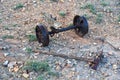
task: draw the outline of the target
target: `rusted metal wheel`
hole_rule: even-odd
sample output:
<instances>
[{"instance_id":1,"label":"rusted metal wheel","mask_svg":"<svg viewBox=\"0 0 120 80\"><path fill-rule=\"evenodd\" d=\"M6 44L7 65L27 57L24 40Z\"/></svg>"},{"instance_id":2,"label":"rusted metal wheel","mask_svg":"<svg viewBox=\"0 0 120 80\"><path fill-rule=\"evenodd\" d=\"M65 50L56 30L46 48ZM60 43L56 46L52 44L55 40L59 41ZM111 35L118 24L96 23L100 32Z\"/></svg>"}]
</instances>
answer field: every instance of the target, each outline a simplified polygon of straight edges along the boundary
<instances>
[{"instance_id":1,"label":"rusted metal wheel","mask_svg":"<svg viewBox=\"0 0 120 80\"><path fill-rule=\"evenodd\" d=\"M48 46L49 42L49 35L48 31L44 25L40 24L41 25L37 25L35 31L36 29L36 36L39 43L42 43L42 46Z\"/></svg>"},{"instance_id":2,"label":"rusted metal wheel","mask_svg":"<svg viewBox=\"0 0 120 80\"><path fill-rule=\"evenodd\" d=\"M78 15L76 15L73 20L73 25L78 27L75 28L75 30L76 34L80 36L81 37L83 37L87 32L88 34L88 23L85 17L83 15L82 17Z\"/></svg>"}]
</instances>

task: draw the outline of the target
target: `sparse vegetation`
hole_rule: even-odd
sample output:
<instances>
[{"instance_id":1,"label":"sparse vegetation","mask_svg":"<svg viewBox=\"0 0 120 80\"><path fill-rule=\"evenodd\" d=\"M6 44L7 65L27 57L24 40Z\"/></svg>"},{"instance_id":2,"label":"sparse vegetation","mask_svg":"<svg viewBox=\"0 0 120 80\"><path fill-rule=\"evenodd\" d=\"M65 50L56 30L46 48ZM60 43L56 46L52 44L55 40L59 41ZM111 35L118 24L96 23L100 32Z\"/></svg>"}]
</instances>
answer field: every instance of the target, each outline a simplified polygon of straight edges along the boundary
<instances>
[{"instance_id":1,"label":"sparse vegetation","mask_svg":"<svg viewBox=\"0 0 120 80\"><path fill-rule=\"evenodd\" d=\"M45 1L43 0L39 0L43 2Z\"/></svg>"},{"instance_id":2,"label":"sparse vegetation","mask_svg":"<svg viewBox=\"0 0 120 80\"><path fill-rule=\"evenodd\" d=\"M39 75L36 79L37 80L44 80L45 76L44 78L45 75L57 76L58 78L59 74L58 73L51 71L51 69L49 65L46 61L38 62L40 61L28 61L23 68L25 70L38 72L43 73Z\"/></svg>"},{"instance_id":3,"label":"sparse vegetation","mask_svg":"<svg viewBox=\"0 0 120 80\"><path fill-rule=\"evenodd\" d=\"M24 69L26 70L39 72L40 70L40 72L49 71L50 69L50 68L47 62L45 61L40 62L36 61L29 61L25 64Z\"/></svg>"},{"instance_id":4,"label":"sparse vegetation","mask_svg":"<svg viewBox=\"0 0 120 80\"><path fill-rule=\"evenodd\" d=\"M80 8L85 9L89 9L91 13L96 14L97 13L94 5L89 3L84 6Z\"/></svg>"},{"instance_id":5,"label":"sparse vegetation","mask_svg":"<svg viewBox=\"0 0 120 80\"><path fill-rule=\"evenodd\" d=\"M36 41L37 40L36 35L32 34L28 35L27 36L30 42L31 41Z\"/></svg>"},{"instance_id":6,"label":"sparse vegetation","mask_svg":"<svg viewBox=\"0 0 120 80\"><path fill-rule=\"evenodd\" d=\"M11 26L16 27L18 26L18 24L14 24Z\"/></svg>"},{"instance_id":7,"label":"sparse vegetation","mask_svg":"<svg viewBox=\"0 0 120 80\"><path fill-rule=\"evenodd\" d=\"M104 7L108 5L108 3L103 0L101 2L102 7L103 6Z\"/></svg>"},{"instance_id":8,"label":"sparse vegetation","mask_svg":"<svg viewBox=\"0 0 120 80\"><path fill-rule=\"evenodd\" d=\"M3 25L5 26L1 26L6 30L10 30L9 29L8 25Z\"/></svg>"},{"instance_id":9,"label":"sparse vegetation","mask_svg":"<svg viewBox=\"0 0 120 80\"><path fill-rule=\"evenodd\" d=\"M51 0L49 1L57 2L60 0Z\"/></svg>"},{"instance_id":10,"label":"sparse vegetation","mask_svg":"<svg viewBox=\"0 0 120 80\"><path fill-rule=\"evenodd\" d=\"M90 19L90 16L86 14L83 15L83 16L88 19Z\"/></svg>"},{"instance_id":11,"label":"sparse vegetation","mask_svg":"<svg viewBox=\"0 0 120 80\"><path fill-rule=\"evenodd\" d=\"M32 48L28 47L24 50L28 53L32 53L32 51L33 53Z\"/></svg>"},{"instance_id":12,"label":"sparse vegetation","mask_svg":"<svg viewBox=\"0 0 120 80\"><path fill-rule=\"evenodd\" d=\"M16 7L15 5L13 9L16 10L17 10L24 7L25 6L21 3L17 3L19 4L16 4Z\"/></svg>"},{"instance_id":13,"label":"sparse vegetation","mask_svg":"<svg viewBox=\"0 0 120 80\"><path fill-rule=\"evenodd\" d=\"M60 11L59 14L60 16L65 17L66 16L66 12L64 11Z\"/></svg>"},{"instance_id":14,"label":"sparse vegetation","mask_svg":"<svg viewBox=\"0 0 120 80\"><path fill-rule=\"evenodd\" d=\"M57 72L48 71L48 75L59 77L59 73Z\"/></svg>"},{"instance_id":15,"label":"sparse vegetation","mask_svg":"<svg viewBox=\"0 0 120 80\"><path fill-rule=\"evenodd\" d=\"M44 76L40 75L39 75L36 80L44 80Z\"/></svg>"},{"instance_id":16,"label":"sparse vegetation","mask_svg":"<svg viewBox=\"0 0 120 80\"><path fill-rule=\"evenodd\" d=\"M13 39L15 37L11 35L5 35L1 37L3 38L1 39L5 39L3 40L8 39Z\"/></svg>"},{"instance_id":17,"label":"sparse vegetation","mask_svg":"<svg viewBox=\"0 0 120 80\"><path fill-rule=\"evenodd\" d=\"M96 20L96 24L100 24L102 21L103 15L101 14L97 14Z\"/></svg>"},{"instance_id":18,"label":"sparse vegetation","mask_svg":"<svg viewBox=\"0 0 120 80\"><path fill-rule=\"evenodd\" d=\"M111 8L107 8L106 11L107 12L109 13L113 11L112 10Z\"/></svg>"},{"instance_id":19,"label":"sparse vegetation","mask_svg":"<svg viewBox=\"0 0 120 80\"><path fill-rule=\"evenodd\" d=\"M2 23L2 19L0 19L0 23Z\"/></svg>"}]
</instances>

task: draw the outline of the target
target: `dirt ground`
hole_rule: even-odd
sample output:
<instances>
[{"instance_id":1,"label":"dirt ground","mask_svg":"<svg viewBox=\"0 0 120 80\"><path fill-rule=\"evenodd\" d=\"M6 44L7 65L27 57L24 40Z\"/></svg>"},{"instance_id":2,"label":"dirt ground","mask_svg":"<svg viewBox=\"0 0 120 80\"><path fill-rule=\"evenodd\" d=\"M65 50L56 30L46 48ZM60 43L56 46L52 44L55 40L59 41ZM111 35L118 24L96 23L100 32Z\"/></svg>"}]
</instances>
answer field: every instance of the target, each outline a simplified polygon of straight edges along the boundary
<instances>
[{"instance_id":1,"label":"dirt ground","mask_svg":"<svg viewBox=\"0 0 120 80\"><path fill-rule=\"evenodd\" d=\"M120 38L120 0L0 0L0 80L120 80ZM87 18L89 25L89 32L82 38L77 35L74 30L70 30L66 32L59 33L50 38L50 44L46 47L41 47L37 40L34 39L35 33L35 26L41 23L47 26L48 31L51 26L57 25L56 28L60 28L65 27L72 24L75 15L85 16ZM40 72L23 70L22 68L27 61L39 61L37 62L47 61L50 67L51 67L51 71L55 72L55 75L50 75L46 72ZM81 57L88 58L89 55L91 58L99 52L102 49L104 57L96 70L91 69L89 66L89 62L64 57L51 55L48 53L57 54L77 57ZM48 54L43 54L47 52Z\"/></svg>"}]
</instances>

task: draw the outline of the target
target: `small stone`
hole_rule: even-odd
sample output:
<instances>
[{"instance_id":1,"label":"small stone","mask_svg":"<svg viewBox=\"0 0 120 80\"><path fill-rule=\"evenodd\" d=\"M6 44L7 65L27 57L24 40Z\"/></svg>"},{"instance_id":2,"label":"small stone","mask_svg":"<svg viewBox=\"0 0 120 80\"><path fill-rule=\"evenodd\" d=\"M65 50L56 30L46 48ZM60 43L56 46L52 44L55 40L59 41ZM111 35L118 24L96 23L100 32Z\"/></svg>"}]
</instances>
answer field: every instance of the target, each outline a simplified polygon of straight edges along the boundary
<instances>
[{"instance_id":1,"label":"small stone","mask_svg":"<svg viewBox=\"0 0 120 80\"><path fill-rule=\"evenodd\" d=\"M9 68L13 68L14 66L15 64L16 66L16 62L10 62L8 65Z\"/></svg>"},{"instance_id":2,"label":"small stone","mask_svg":"<svg viewBox=\"0 0 120 80\"><path fill-rule=\"evenodd\" d=\"M104 73L102 74L106 77L110 76L108 75L110 74Z\"/></svg>"},{"instance_id":3,"label":"small stone","mask_svg":"<svg viewBox=\"0 0 120 80\"><path fill-rule=\"evenodd\" d=\"M56 67L56 70L60 70L61 68L58 64Z\"/></svg>"},{"instance_id":4,"label":"small stone","mask_svg":"<svg viewBox=\"0 0 120 80\"><path fill-rule=\"evenodd\" d=\"M90 52L89 56L91 57L92 55Z\"/></svg>"},{"instance_id":5,"label":"small stone","mask_svg":"<svg viewBox=\"0 0 120 80\"><path fill-rule=\"evenodd\" d=\"M77 40L73 39L73 43L74 42Z\"/></svg>"},{"instance_id":6,"label":"small stone","mask_svg":"<svg viewBox=\"0 0 120 80\"><path fill-rule=\"evenodd\" d=\"M109 55L112 55L114 53L112 52L108 52Z\"/></svg>"},{"instance_id":7,"label":"small stone","mask_svg":"<svg viewBox=\"0 0 120 80\"><path fill-rule=\"evenodd\" d=\"M93 43L93 45L97 45L97 43Z\"/></svg>"},{"instance_id":8,"label":"small stone","mask_svg":"<svg viewBox=\"0 0 120 80\"><path fill-rule=\"evenodd\" d=\"M24 6L21 11L24 12L26 9Z\"/></svg>"},{"instance_id":9,"label":"small stone","mask_svg":"<svg viewBox=\"0 0 120 80\"><path fill-rule=\"evenodd\" d=\"M55 28L57 29L61 27L63 25L61 23L57 22L55 22L54 25Z\"/></svg>"},{"instance_id":10,"label":"small stone","mask_svg":"<svg viewBox=\"0 0 120 80\"><path fill-rule=\"evenodd\" d=\"M33 3L37 3L37 1L33 1Z\"/></svg>"},{"instance_id":11,"label":"small stone","mask_svg":"<svg viewBox=\"0 0 120 80\"><path fill-rule=\"evenodd\" d=\"M28 78L29 76L27 73L23 73L22 75L24 78Z\"/></svg>"},{"instance_id":12,"label":"small stone","mask_svg":"<svg viewBox=\"0 0 120 80\"><path fill-rule=\"evenodd\" d=\"M19 68L23 67L23 62L22 61L18 61L17 64L19 67Z\"/></svg>"},{"instance_id":13,"label":"small stone","mask_svg":"<svg viewBox=\"0 0 120 80\"><path fill-rule=\"evenodd\" d=\"M114 64L113 67L113 69L117 69L118 68L116 64Z\"/></svg>"},{"instance_id":14,"label":"small stone","mask_svg":"<svg viewBox=\"0 0 120 80\"><path fill-rule=\"evenodd\" d=\"M64 2L64 0L59 0L62 2Z\"/></svg>"},{"instance_id":15,"label":"small stone","mask_svg":"<svg viewBox=\"0 0 120 80\"><path fill-rule=\"evenodd\" d=\"M0 38L0 42L2 42L4 40Z\"/></svg>"},{"instance_id":16,"label":"small stone","mask_svg":"<svg viewBox=\"0 0 120 80\"><path fill-rule=\"evenodd\" d=\"M3 64L4 67L7 67L9 63L9 61L7 59Z\"/></svg>"},{"instance_id":17,"label":"small stone","mask_svg":"<svg viewBox=\"0 0 120 80\"><path fill-rule=\"evenodd\" d=\"M21 50L25 51L26 49L26 47Z\"/></svg>"},{"instance_id":18,"label":"small stone","mask_svg":"<svg viewBox=\"0 0 120 80\"><path fill-rule=\"evenodd\" d=\"M38 58L36 55L33 56L35 59Z\"/></svg>"},{"instance_id":19,"label":"small stone","mask_svg":"<svg viewBox=\"0 0 120 80\"><path fill-rule=\"evenodd\" d=\"M68 62L66 63L71 64L71 61L69 60L66 61Z\"/></svg>"},{"instance_id":20,"label":"small stone","mask_svg":"<svg viewBox=\"0 0 120 80\"><path fill-rule=\"evenodd\" d=\"M16 72L18 72L19 68L17 67L18 66L14 67L13 71Z\"/></svg>"},{"instance_id":21,"label":"small stone","mask_svg":"<svg viewBox=\"0 0 120 80\"><path fill-rule=\"evenodd\" d=\"M56 65L60 65L60 62L58 61L55 62Z\"/></svg>"},{"instance_id":22,"label":"small stone","mask_svg":"<svg viewBox=\"0 0 120 80\"><path fill-rule=\"evenodd\" d=\"M68 59L65 65L67 67L72 67L73 65L71 61L69 60Z\"/></svg>"},{"instance_id":23,"label":"small stone","mask_svg":"<svg viewBox=\"0 0 120 80\"><path fill-rule=\"evenodd\" d=\"M59 38L59 34L56 34L56 37Z\"/></svg>"},{"instance_id":24,"label":"small stone","mask_svg":"<svg viewBox=\"0 0 120 80\"><path fill-rule=\"evenodd\" d=\"M119 49L120 51L120 48L118 48Z\"/></svg>"},{"instance_id":25,"label":"small stone","mask_svg":"<svg viewBox=\"0 0 120 80\"><path fill-rule=\"evenodd\" d=\"M11 54L9 53L4 53L4 55L5 57Z\"/></svg>"}]
</instances>

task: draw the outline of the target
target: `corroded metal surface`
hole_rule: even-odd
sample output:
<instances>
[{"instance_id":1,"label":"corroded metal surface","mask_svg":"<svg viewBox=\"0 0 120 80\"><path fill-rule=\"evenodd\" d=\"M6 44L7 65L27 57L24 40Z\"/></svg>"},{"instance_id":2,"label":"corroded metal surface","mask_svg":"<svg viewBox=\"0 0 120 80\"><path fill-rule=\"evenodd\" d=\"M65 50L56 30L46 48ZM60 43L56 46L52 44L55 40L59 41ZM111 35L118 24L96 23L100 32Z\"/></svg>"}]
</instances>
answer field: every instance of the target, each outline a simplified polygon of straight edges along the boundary
<instances>
[{"instance_id":1,"label":"corroded metal surface","mask_svg":"<svg viewBox=\"0 0 120 80\"><path fill-rule=\"evenodd\" d=\"M48 46L49 42L49 35L52 36L54 36L54 34L61 32L67 31L73 29L75 29L76 34L77 34L81 37L82 37L86 34L88 33L88 23L85 17L83 15L82 17L77 15L76 15L73 20L73 25L69 26L65 28L57 29L56 28L52 26L51 29L51 30L49 33L45 26L41 24L36 26L36 35L39 43L42 43L43 46Z\"/></svg>"}]
</instances>

